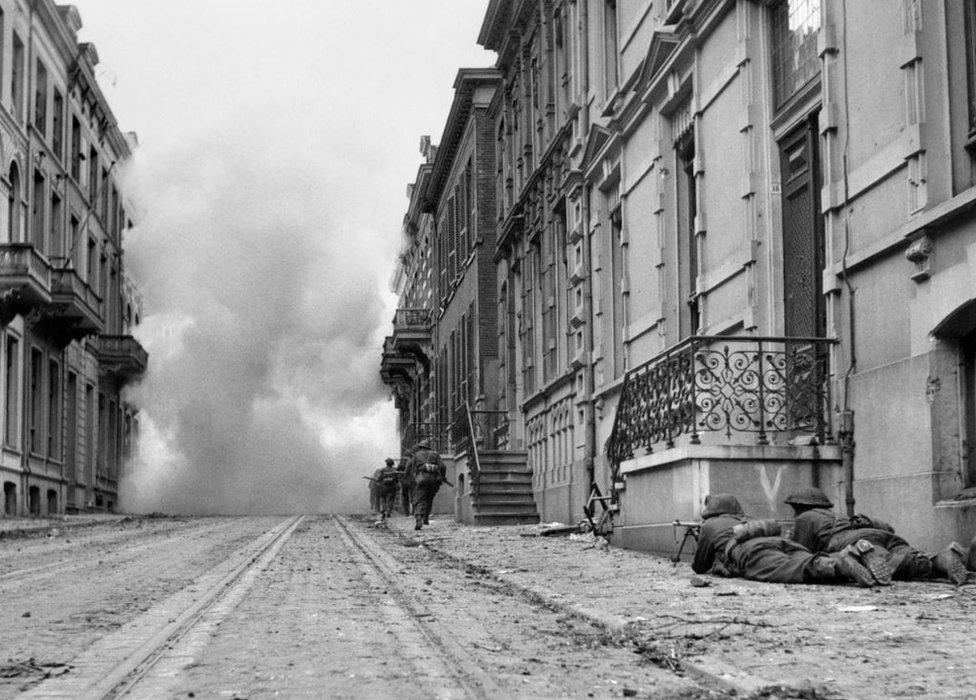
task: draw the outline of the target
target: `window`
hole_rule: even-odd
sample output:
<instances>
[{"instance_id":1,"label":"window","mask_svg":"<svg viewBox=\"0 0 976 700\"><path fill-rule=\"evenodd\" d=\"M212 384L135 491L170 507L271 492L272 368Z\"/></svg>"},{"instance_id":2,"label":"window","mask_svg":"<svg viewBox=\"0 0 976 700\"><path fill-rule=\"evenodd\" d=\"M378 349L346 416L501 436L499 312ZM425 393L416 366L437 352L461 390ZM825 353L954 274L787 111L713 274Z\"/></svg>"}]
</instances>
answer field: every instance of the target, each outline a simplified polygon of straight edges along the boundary
<instances>
[{"instance_id":1,"label":"window","mask_svg":"<svg viewBox=\"0 0 976 700\"><path fill-rule=\"evenodd\" d=\"M618 20L617 11L617 0L604 0L604 54L606 89L606 96L611 96L618 86L619 78L617 57L618 51L617 24Z\"/></svg>"},{"instance_id":2,"label":"window","mask_svg":"<svg viewBox=\"0 0 976 700\"><path fill-rule=\"evenodd\" d=\"M98 283L97 274L97 245L94 239L89 238L87 253L86 281L90 289L95 289Z\"/></svg>"},{"instance_id":3,"label":"window","mask_svg":"<svg viewBox=\"0 0 976 700\"><path fill-rule=\"evenodd\" d=\"M39 171L35 171L34 176L34 182L32 206L33 206L32 215L31 241L39 251L44 251L45 215L45 206L46 202L45 189L45 180L43 174Z\"/></svg>"},{"instance_id":4,"label":"window","mask_svg":"<svg viewBox=\"0 0 976 700\"><path fill-rule=\"evenodd\" d=\"M558 339L559 329L557 300L558 278L557 257L561 257L559 251L560 232L558 222L564 215L564 210L560 209L544 237L542 280L542 307L541 311L543 371L544 381L548 383L554 379L558 372Z\"/></svg>"},{"instance_id":5,"label":"window","mask_svg":"<svg viewBox=\"0 0 976 700\"><path fill-rule=\"evenodd\" d=\"M523 390L525 397L535 393L535 374L534 359L535 353L534 332L534 316L536 312L536 298L537 272L540 257L538 248L535 244L524 258L522 279L523 291L523 299L520 334L522 345Z\"/></svg>"},{"instance_id":6,"label":"window","mask_svg":"<svg viewBox=\"0 0 976 700\"><path fill-rule=\"evenodd\" d=\"M15 163L12 163L9 171L10 189L8 197L8 224L9 228L8 233L10 242L19 242L23 240L21 234L21 210L22 204L21 189L19 171Z\"/></svg>"},{"instance_id":7,"label":"window","mask_svg":"<svg viewBox=\"0 0 976 700\"><path fill-rule=\"evenodd\" d=\"M12 65L11 74L11 94L14 110L14 116L18 123L23 122L24 116L24 46L19 36L14 31L13 36Z\"/></svg>"},{"instance_id":8,"label":"window","mask_svg":"<svg viewBox=\"0 0 976 700\"><path fill-rule=\"evenodd\" d=\"M92 209L97 208L98 182L98 154L96 149L92 147L89 153L89 180L88 184L89 188L89 204Z\"/></svg>"},{"instance_id":9,"label":"window","mask_svg":"<svg viewBox=\"0 0 976 700\"><path fill-rule=\"evenodd\" d=\"M52 188L51 196L50 219L50 234L48 242L48 254L54 262L59 262L64 250L63 237L63 214L61 198L56 191Z\"/></svg>"},{"instance_id":10,"label":"window","mask_svg":"<svg viewBox=\"0 0 976 700\"><path fill-rule=\"evenodd\" d=\"M817 40L820 27L820 0L781 0L772 8L772 45L773 81L775 104L777 108L781 106L820 72L820 65L817 50Z\"/></svg>"},{"instance_id":11,"label":"window","mask_svg":"<svg viewBox=\"0 0 976 700\"><path fill-rule=\"evenodd\" d=\"M63 146L64 140L64 97L56 87L54 90L52 116L52 134L51 138L52 148L57 159L63 162L64 158Z\"/></svg>"},{"instance_id":12,"label":"window","mask_svg":"<svg viewBox=\"0 0 976 700\"><path fill-rule=\"evenodd\" d=\"M616 378L624 375L624 328L626 321L624 303L624 264L622 238L622 215L619 194L619 185L614 185L608 194L607 201L609 230L610 229L611 296L613 367L613 375Z\"/></svg>"},{"instance_id":13,"label":"window","mask_svg":"<svg viewBox=\"0 0 976 700\"><path fill-rule=\"evenodd\" d=\"M34 126L41 133L42 137L47 138L47 94L48 96L47 73L46 68L39 58L36 63L35 76L34 115Z\"/></svg>"},{"instance_id":14,"label":"window","mask_svg":"<svg viewBox=\"0 0 976 700\"><path fill-rule=\"evenodd\" d=\"M103 222L103 225L108 226L109 199L108 171L105 167L101 167L100 189L99 190L99 213ZM92 205L94 208L95 204L93 201Z\"/></svg>"},{"instance_id":15,"label":"window","mask_svg":"<svg viewBox=\"0 0 976 700\"><path fill-rule=\"evenodd\" d=\"M61 401L60 368L57 362L51 360L49 364L48 371L48 429L47 452L48 457L55 460L60 459L61 435Z\"/></svg>"},{"instance_id":16,"label":"window","mask_svg":"<svg viewBox=\"0 0 976 700\"><path fill-rule=\"evenodd\" d=\"M106 469L106 461L107 455L106 450L108 443L108 435L107 404L105 395L99 391L98 395L97 452L96 473L104 476Z\"/></svg>"},{"instance_id":17,"label":"window","mask_svg":"<svg viewBox=\"0 0 976 700\"><path fill-rule=\"evenodd\" d=\"M8 336L6 341L5 374L5 410L4 433L4 444L13 447L17 447L19 443L17 426L20 413L19 406L19 341L15 338Z\"/></svg>"},{"instance_id":18,"label":"window","mask_svg":"<svg viewBox=\"0 0 976 700\"><path fill-rule=\"evenodd\" d=\"M29 384L30 394L28 423L29 427L29 449L31 453L40 454L43 446L43 436L42 431L44 391L43 384L43 356L40 350L32 347L31 351Z\"/></svg>"},{"instance_id":19,"label":"window","mask_svg":"<svg viewBox=\"0 0 976 700\"><path fill-rule=\"evenodd\" d=\"M70 144L71 154L71 159L70 168L71 176L76 182L80 181L80 171L83 152L81 138L81 129L80 124L76 116L72 115L71 124L71 140Z\"/></svg>"}]
</instances>

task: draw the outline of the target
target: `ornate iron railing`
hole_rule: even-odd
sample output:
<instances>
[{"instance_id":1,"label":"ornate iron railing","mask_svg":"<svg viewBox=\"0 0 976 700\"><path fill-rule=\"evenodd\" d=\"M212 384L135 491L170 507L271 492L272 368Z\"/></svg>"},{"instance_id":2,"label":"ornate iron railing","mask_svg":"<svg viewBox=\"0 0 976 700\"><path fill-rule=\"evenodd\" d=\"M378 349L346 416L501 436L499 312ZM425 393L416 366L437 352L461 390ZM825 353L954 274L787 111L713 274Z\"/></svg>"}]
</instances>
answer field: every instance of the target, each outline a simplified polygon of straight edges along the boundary
<instances>
[{"instance_id":1,"label":"ornate iron railing","mask_svg":"<svg viewBox=\"0 0 976 700\"><path fill-rule=\"evenodd\" d=\"M815 434L822 443L831 440L829 380L829 349L834 340L819 338L692 336L626 374L611 434L605 447L615 475L620 463L643 451L674 446L677 436L687 435L691 444L699 444L703 432L716 432L731 440L733 433L755 433L758 444L766 444L781 437L788 439L799 434Z\"/></svg>"}]
</instances>

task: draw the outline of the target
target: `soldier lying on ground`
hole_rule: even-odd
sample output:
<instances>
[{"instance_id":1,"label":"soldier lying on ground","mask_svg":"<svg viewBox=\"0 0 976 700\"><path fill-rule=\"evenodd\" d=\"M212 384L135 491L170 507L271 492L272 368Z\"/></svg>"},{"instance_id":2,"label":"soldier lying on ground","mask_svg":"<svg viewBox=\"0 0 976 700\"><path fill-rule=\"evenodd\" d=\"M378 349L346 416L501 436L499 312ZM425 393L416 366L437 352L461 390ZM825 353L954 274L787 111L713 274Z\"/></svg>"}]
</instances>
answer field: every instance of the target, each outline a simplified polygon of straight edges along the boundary
<instances>
[{"instance_id":1,"label":"soldier lying on ground","mask_svg":"<svg viewBox=\"0 0 976 700\"><path fill-rule=\"evenodd\" d=\"M377 472L376 479L380 513L383 520L389 517L392 513L399 485L399 473L396 468L394 459L387 457L385 466Z\"/></svg>"},{"instance_id":2,"label":"soldier lying on ground","mask_svg":"<svg viewBox=\"0 0 976 700\"><path fill-rule=\"evenodd\" d=\"M814 487L803 487L791 493L785 501L795 511L795 523L792 537L798 543L815 552L836 552L859 540L868 541L885 554L890 573L887 579L911 580L938 577L947 578L958 586L966 581L966 550L954 541L937 554L926 554L910 546L908 542L896 534L891 526L883 521L859 514L850 519L834 512L832 503L823 491Z\"/></svg>"},{"instance_id":3,"label":"soldier lying on ground","mask_svg":"<svg viewBox=\"0 0 976 700\"><path fill-rule=\"evenodd\" d=\"M705 508L702 513L703 521L692 567L699 574L710 572L715 575L778 583L833 583L851 581L866 587L874 585L875 580L864 559L874 549L870 543L859 541L832 555L816 554L796 543L780 536L780 525L774 520L751 520L746 517L737 499L729 494L713 494L705 498Z\"/></svg>"},{"instance_id":4,"label":"soldier lying on ground","mask_svg":"<svg viewBox=\"0 0 976 700\"><path fill-rule=\"evenodd\" d=\"M446 468L439 455L426 440L421 440L418 444L413 455L408 461L405 478L412 486L411 499L415 517L415 530L420 530L424 524L429 524L429 516L433 501L440 486L446 478Z\"/></svg>"}]
</instances>

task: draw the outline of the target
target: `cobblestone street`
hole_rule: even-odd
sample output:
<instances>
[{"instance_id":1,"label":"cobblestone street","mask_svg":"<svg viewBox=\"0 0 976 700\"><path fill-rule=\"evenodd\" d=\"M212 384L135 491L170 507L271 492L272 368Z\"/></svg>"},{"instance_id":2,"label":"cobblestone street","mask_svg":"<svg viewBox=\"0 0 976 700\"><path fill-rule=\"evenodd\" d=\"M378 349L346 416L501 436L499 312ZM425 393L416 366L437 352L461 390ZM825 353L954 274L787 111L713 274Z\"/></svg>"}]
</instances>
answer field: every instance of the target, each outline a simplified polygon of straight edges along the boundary
<instances>
[{"instance_id":1,"label":"cobblestone street","mask_svg":"<svg viewBox=\"0 0 976 700\"><path fill-rule=\"evenodd\" d=\"M538 537L539 527L465 528L441 517L417 534L407 518L394 518L387 527L365 519L310 516L303 518L118 518L97 522L53 522L31 534L9 532L0 542L0 582L6 593L0 695L42 697L567 697L964 697L976 672L970 648L973 587L902 583L882 591L840 587L791 587L714 579L705 587L692 587L690 568L638 553L603 548L589 536Z\"/></svg>"}]
</instances>

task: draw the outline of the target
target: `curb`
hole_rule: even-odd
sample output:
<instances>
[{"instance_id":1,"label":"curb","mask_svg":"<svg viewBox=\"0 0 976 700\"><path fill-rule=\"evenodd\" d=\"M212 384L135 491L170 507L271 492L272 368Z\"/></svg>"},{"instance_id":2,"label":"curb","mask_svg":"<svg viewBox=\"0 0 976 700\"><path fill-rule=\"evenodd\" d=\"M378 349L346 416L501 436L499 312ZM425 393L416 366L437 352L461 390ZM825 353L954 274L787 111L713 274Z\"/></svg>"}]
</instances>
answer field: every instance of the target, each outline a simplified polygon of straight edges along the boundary
<instances>
[{"instance_id":1,"label":"curb","mask_svg":"<svg viewBox=\"0 0 976 700\"><path fill-rule=\"evenodd\" d=\"M415 539L398 528L389 528L401 538L417 541L420 545L439 556L467 570L473 571L517 590L530 601L548 608L560 611L578 620L586 622L618 639L632 637L631 621L621 616L602 613L575 602L568 601L560 594L554 594L537 587L524 584L505 574L497 573L478 563L445 551L430 543ZM717 659L704 659L697 661L681 660L680 668L690 676L702 682L747 697L777 684L773 681L742 672Z\"/></svg>"}]
</instances>

